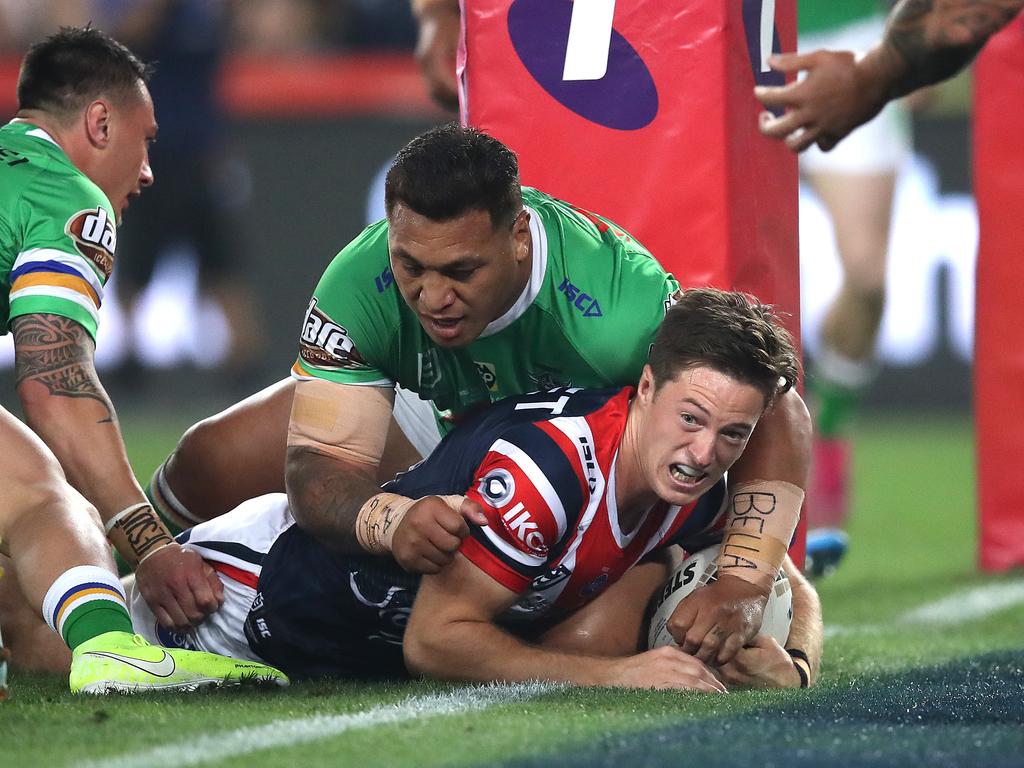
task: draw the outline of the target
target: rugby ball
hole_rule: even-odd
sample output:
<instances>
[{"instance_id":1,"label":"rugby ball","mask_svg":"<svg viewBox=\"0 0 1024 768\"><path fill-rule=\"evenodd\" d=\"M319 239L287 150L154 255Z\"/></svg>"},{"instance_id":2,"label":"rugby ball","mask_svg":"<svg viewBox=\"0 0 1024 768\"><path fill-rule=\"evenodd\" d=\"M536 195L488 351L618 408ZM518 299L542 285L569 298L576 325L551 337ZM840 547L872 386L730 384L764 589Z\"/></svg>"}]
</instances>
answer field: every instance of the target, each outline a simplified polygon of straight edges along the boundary
<instances>
[{"instance_id":1,"label":"rugby ball","mask_svg":"<svg viewBox=\"0 0 1024 768\"><path fill-rule=\"evenodd\" d=\"M717 567L716 563L720 548L720 544L697 552L681 563L666 583L657 600L654 611L649 623L648 648L654 648L666 645L678 645L667 628L667 623L678 604L693 591L716 580ZM781 568L765 608L760 634L771 636L784 646L788 637L792 615L792 594L789 580Z\"/></svg>"}]
</instances>

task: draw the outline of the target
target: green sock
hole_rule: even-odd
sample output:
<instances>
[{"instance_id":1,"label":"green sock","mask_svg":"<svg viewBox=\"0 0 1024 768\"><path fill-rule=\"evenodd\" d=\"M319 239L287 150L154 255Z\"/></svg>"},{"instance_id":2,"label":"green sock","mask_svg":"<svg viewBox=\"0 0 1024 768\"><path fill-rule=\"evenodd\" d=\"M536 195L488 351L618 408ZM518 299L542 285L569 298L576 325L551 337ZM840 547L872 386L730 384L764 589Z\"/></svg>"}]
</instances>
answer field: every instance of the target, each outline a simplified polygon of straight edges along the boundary
<instances>
[{"instance_id":1,"label":"green sock","mask_svg":"<svg viewBox=\"0 0 1024 768\"><path fill-rule=\"evenodd\" d=\"M104 633L117 631L133 633L134 629L128 611L124 605L113 600L101 599L84 603L74 608L64 622L62 629L65 642L73 650L84 642Z\"/></svg>"},{"instance_id":2,"label":"green sock","mask_svg":"<svg viewBox=\"0 0 1024 768\"><path fill-rule=\"evenodd\" d=\"M850 388L819 379L810 380L809 387L817 400L817 411L816 424L818 432L822 437L831 438L841 436L847 433L860 404L863 390L859 388Z\"/></svg>"}]
</instances>

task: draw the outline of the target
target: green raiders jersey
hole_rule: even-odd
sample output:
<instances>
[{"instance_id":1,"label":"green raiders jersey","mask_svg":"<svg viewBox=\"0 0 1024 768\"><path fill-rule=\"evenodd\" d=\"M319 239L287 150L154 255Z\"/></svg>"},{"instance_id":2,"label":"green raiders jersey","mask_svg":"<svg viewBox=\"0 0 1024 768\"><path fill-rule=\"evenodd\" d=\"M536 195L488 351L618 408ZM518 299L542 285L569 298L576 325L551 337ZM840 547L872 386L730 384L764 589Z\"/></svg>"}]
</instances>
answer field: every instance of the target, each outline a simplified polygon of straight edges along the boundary
<instances>
[{"instance_id":1,"label":"green raiders jersey","mask_svg":"<svg viewBox=\"0 0 1024 768\"><path fill-rule=\"evenodd\" d=\"M798 33L802 35L829 32L868 19L881 16L885 13L885 8L881 0L798 0Z\"/></svg>"},{"instance_id":2,"label":"green raiders jersey","mask_svg":"<svg viewBox=\"0 0 1024 768\"><path fill-rule=\"evenodd\" d=\"M430 339L396 287L390 267L386 220L370 226L336 257L322 276L307 310L293 374L298 379L318 378L345 384L385 386L397 383L433 403L440 412L456 416L478 405L504 397L561 386L594 387L634 384L638 379L656 331L679 286L645 248L614 223L526 187L522 195L530 217L532 245L532 275L522 295L507 313L490 323L481 336L465 348L441 348Z\"/></svg>"},{"instance_id":3,"label":"green raiders jersey","mask_svg":"<svg viewBox=\"0 0 1024 768\"><path fill-rule=\"evenodd\" d=\"M70 162L66 154L45 131L29 123L11 123L0 128L0 274L6 289L0 297L0 334L6 333L13 317L35 313L57 314L77 321L95 338L104 288L113 268L116 239L116 219L106 195Z\"/></svg>"}]
</instances>

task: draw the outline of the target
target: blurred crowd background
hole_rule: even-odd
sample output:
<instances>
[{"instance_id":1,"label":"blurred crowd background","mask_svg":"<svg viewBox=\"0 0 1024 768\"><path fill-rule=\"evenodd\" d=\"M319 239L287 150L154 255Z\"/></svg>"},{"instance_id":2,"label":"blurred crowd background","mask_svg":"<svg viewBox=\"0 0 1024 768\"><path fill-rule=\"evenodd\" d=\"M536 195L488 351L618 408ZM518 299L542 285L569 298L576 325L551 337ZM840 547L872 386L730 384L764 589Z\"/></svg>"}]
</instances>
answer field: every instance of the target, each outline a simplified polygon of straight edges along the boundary
<instances>
[{"instance_id":1,"label":"blurred crowd background","mask_svg":"<svg viewBox=\"0 0 1024 768\"><path fill-rule=\"evenodd\" d=\"M224 403L286 375L295 353L298 327L316 280L332 256L381 212L381 175L397 148L427 127L455 118L430 102L413 58L417 29L407 0L0 0L0 119L13 115L17 63L27 46L64 24L92 23L112 33L159 69L151 86L161 133L152 153L156 185L131 206L120 234L115 286L104 305L97 362L116 402L188 391L197 399ZM912 115L915 152L900 171L895 198L887 306L877 347L882 373L867 399L869 408L969 407L976 221L970 191L969 78L960 78L916 106ZM807 350L814 355L817 327L841 279L828 217L810 189L801 190L802 310ZM0 377L12 375L9 339L0 340Z\"/></svg>"},{"instance_id":2,"label":"blurred crowd background","mask_svg":"<svg viewBox=\"0 0 1024 768\"><path fill-rule=\"evenodd\" d=\"M271 55L334 50L388 49L411 49L415 43L416 28L406 0L0 0L0 52L20 52L28 45L61 25L80 24L90 20L97 26L109 30L129 44L147 40L156 22L169 12L187 14L201 33L215 24L219 43L227 50Z\"/></svg>"}]
</instances>

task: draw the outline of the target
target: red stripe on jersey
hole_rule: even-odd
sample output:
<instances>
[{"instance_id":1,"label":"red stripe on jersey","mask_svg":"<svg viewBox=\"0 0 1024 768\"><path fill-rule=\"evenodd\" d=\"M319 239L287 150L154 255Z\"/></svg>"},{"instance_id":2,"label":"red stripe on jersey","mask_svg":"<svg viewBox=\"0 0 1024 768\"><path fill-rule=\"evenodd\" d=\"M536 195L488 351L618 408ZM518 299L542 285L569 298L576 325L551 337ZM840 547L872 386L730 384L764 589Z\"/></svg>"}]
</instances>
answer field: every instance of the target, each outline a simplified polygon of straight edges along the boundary
<instances>
[{"instance_id":1,"label":"red stripe on jersey","mask_svg":"<svg viewBox=\"0 0 1024 768\"><path fill-rule=\"evenodd\" d=\"M485 457L479 467L469 496L482 505L492 531L516 550L542 558L558 539L558 521L541 492L535 486L523 468L510 457L491 451Z\"/></svg>"},{"instance_id":2,"label":"red stripe on jersey","mask_svg":"<svg viewBox=\"0 0 1024 768\"><path fill-rule=\"evenodd\" d=\"M459 551L464 556L480 569L500 584L510 590L517 593L525 592L532 580L525 576L495 557L493 553L473 537L469 535L463 542Z\"/></svg>"},{"instance_id":3,"label":"red stripe on jersey","mask_svg":"<svg viewBox=\"0 0 1024 768\"><path fill-rule=\"evenodd\" d=\"M255 590L258 588L258 575L244 570L226 563L206 560L206 562L216 571L223 574L229 578L244 585L248 586Z\"/></svg>"}]
</instances>

